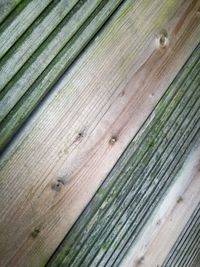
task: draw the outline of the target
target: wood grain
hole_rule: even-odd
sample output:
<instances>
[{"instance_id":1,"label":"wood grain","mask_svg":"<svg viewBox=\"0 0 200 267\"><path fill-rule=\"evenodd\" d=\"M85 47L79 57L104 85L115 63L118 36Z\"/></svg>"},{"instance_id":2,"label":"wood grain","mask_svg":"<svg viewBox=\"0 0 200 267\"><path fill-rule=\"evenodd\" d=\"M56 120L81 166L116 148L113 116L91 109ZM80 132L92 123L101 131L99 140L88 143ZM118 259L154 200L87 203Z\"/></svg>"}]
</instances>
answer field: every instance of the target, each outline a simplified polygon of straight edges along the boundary
<instances>
[{"instance_id":1,"label":"wood grain","mask_svg":"<svg viewBox=\"0 0 200 267\"><path fill-rule=\"evenodd\" d=\"M196 260L198 256L200 249L200 200L197 206L178 238L175 243L171 249L164 262L161 267L174 266L181 266L185 267L192 266L192 265ZM180 203L184 199L180 196L177 201Z\"/></svg>"},{"instance_id":2,"label":"wood grain","mask_svg":"<svg viewBox=\"0 0 200 267\"><path fill-rule=\"evenodd\" d=\"M41 40L37 42L37 37L33 34L32 38L25 39L30 36L28 31L23 38L20 38L1 62L0 86L2 90L0 97L0 150L1 152L26 119L45 96L54 84L71 64L95 35L120 4L123 0L101 0L89 0L73 1L67 6L66 0L62 3L60 1L61 7L64 3L66 12L63 19L59 15L60 22L53 31L54 25L47 28L52 31L46 39L38 38ZM40 22L42 18L38 14L38 18L34 24L28 29L32 34L34 29L43 27ZM26 53L27 46L33 43L34 39L36 43L35 51ZM61 12L59 8L55 11L57 15ZM49 24L48 18L45 23ZM41 42L39 47L36 45ZM48 14L41 14L45 16ZM54 21L50 23L54 24Z\"/></svg>"},{"instance_id":3,"label":"wood grain","mask_svg":"<svg viewBox=\"0 0 200 267\"><path fill-rule=\"evenodd\" d=\"M198 11L199 1L155 1L127 1L71 69L65 75L28 123L16 137L1 159L0 201L1 205L0 218L0 237L1 243L0 252L1 266L43 266L56 248L93 195L121 154L163 94L199 41L200 31ZM165 46L159 47L159 37L167 31L169 43Z\"/></svg>"},{"instance_id":4,"label":"wood grain","mask_svg":"<svg viewBox=\"0 0 200 267\"><path fill-rule=\"evenodd\" d=\"M200 45L194 51L190 58L178 74L160 101L151 115L128 146L95 195L68 234L50 262L48 266L54 267L61 266L118 266L129 249L136 241L138 235L148 223L149 217L159 203L165 195L167 190L175 180L177 173L182 166L186 156L194 140L200 137L200 79L199 75L200 63Z\"/></svg>"},{"instance_id":5,"label":"wood grain","mask_svg":"<svg viewBox=\"0 0 200 267\"><path fill-rule=\"evenodd\" d=\"M38 16L47 6L51 1L52 0L46 0L40 1L38 0L30 1L25 0L19 5L16 8L9 17L6 18L0 26L0 58L4 57L3 56L9 49L18 39L28 28L34 21ZM16 3L21 1L17 0Z\"/></svg>"}]
</instances>

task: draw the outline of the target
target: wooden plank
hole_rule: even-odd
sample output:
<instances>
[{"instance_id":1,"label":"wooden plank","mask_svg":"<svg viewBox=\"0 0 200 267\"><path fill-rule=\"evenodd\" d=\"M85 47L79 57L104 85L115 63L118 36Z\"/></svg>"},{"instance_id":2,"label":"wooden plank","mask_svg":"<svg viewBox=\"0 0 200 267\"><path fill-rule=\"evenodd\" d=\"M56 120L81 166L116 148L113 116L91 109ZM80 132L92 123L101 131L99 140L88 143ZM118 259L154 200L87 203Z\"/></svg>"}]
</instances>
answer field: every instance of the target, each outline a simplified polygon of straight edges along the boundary
<instances>
[{"instance_id":1,"label":"wooden plank","mask_svg":"<svg viewBox=\"0 0 200 267\"><path fill-rule=\"evenodd\" d=\"M78 220L72 228L48 266L118 266L130 247L136 239L139 233L148 221L149 217L159 202L164 196L167 190L175 179L177 172L181 167L185 157L191 144L196 137L200 138L200 79L199 75L200 63L200 44L195 50L189 60L173 82L151 116L144 125L137 135L131 142L126 150L93 198Z\"/></svg>"},{"instance_id":2,"label":"wooden plank","mask_svg":"<svg viewBox=\"0 0 200 267\"><path fill-rule=\"evenodd\" d=\"M144 231L141 232L135 245L130 250L126 257L125 257L121 266L137 267L142 266L147 267L162 266L168 254L174 246L175 243L180 236L187 224L196 208L200 202L200 183L199 166L200 146L198 141L198 143L191 152L183 167L179 172L177 179L167 193L167 194L154 213L151 217L148 224L145 227ZM181 257L187 256L190 251L181 251ZM173 263L166 266L185 266L183 261L181 265L173 265ZM185 245L189 244L189 239L183 244ZM197 223L195 227L200 227ZM192 265L185 265L188 267Z\"/></svg>"},{"instance_id":3,"label":"wooden plank","mask_svg":"<svg viewBox=\"0 0 200 267\"><path fill-rule=\"evenodd\" d=\"M125 148L136 133L184 63L198 43L200 31L198 12L198 1L176 1L163 3L159 0L137 2L127 1L104 29L55 88L34 116L13 141L11 147L7 149L1 158L0 187L0 201L1 205L0 218L0 239L4 245L0 249L1 266L43 266L51 255L93 195ZM166 30L168 34L169 45L163 47L158 46L159 37L163 35L162 29Z\"/></svg>"}]
</instances>

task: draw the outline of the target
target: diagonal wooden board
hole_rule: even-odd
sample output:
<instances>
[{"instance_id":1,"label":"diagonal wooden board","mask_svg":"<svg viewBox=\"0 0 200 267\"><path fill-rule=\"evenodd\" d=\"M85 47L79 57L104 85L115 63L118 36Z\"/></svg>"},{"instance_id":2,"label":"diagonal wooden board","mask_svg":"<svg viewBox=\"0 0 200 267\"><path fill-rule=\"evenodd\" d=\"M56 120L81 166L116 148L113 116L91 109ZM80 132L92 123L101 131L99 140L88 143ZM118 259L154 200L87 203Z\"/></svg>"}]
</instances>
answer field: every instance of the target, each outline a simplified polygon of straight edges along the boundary
<instances>
[{"instance_id":1,"label":"diagonal wooden board","mask_svg":"<svg viewBox=\"0 0 200 267\"><path fill-rule=\"evenodd\" d=\"M131 141L117 162L84 211L70 230L47 266L55 267L60 266L118 266L131 246L135 247L136 238L142 230L149 226L149 217L166 195L167 191L176 180L178 174L191 147L200 136L200 79L199 75L200 63L200 45L198 45L193 52L189 59L177 75L156 107L140 129L137 134ZM180 190L180 183L175 188ZM189 245L189 237L185 243Z\"/></svg>"},{"instance_id":2,"label":"diagonal wooden board","mask_svg":"<svg viewBox=\"0 0 200 267\"><path fill-rule=\"evenodd\" d=\"M150 3L146 1L136 2L128 1L112 19L109 24L82 56L76 64L65 76L52 93L18 136L1 160L1 186L0 201L1 205L0 222L0 238L1 242L0 255L2 266L43 266L93 195L129 142L136 133L144 121L199 41L200 31L198 10L199 6L198 1L169 1L163 2L156 0ZM168 34L169 45L163 48L159 47L159 38L163 33L163 28Z\"/></svg>"}]
</instances>

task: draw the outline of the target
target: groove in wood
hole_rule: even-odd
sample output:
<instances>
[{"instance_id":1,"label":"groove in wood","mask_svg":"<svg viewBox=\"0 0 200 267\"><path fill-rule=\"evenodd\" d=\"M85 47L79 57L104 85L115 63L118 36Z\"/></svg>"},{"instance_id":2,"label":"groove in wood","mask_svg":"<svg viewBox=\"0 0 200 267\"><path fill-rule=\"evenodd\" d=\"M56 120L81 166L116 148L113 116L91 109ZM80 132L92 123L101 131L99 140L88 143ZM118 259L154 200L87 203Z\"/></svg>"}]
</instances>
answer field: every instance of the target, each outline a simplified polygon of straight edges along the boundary
<instances>
[{"instance_id":1,"label":"groove in wood","mask_svg":"<svg viewBox=\"0 0 200 267\"><path fill-rule=\"evenodd\" d=\"M159 0L149 1L144 0L132 3L127 1L112 19L91 45L82 55L42 104L15 138L4 155L0 163L1 189L0 200L1 198L0 234L3 245L0 250L0 261L2 266L43 266L81 212L118 158L166 89L197 44L200 29L198 25L199 20L196 16L197 1L167 1L163 2ZM170 45L161 49L154 45L161 29L167 29ZM61 190L57 190L57 184L62 184ZM64 185L58 181L65 181Z\"/></svg>"},{"instance_id":2,"label":"groove in wood","mask_svg":"<svg viewBox=\"0 0 200 267\"><path fill-rule=\"evenodd\" d=\"M122 262L121 267L139 267L139 262L142 258L142 267L149 267L162 266L167 256L180 236L191 216L200 202L200 174L199 169L200 147L200 140L197 140L194 145L177 176L177 177L170 187L166 194L160 202L158 206L155 210L146 224L143 230L139 235L136 241L130 249Z\"/></svg>"},{"instance_id":3,"label":"groove in wood","mask_svg":"<svg viewBox=\"0 0 200 267\"><path fill-rule=\"evenodd\" d=\"M29 27L38 16L47 6L51 1L52 0L45 0L41 1L37 0L32 1L26 0L25 1L21 1L21 2L14 11L0 26L0 59L7 52L18 39Z\"/></svg>"},{"instance_id":4,"label":"groove in wood","mask_svg":"<svg viewBox=\"0 0 200 267\"><path fill-rule=\"evenodd\" d=\"M71 1L68 5L65 0L57 2L53 1L37 18L30 26L25 33L15 43L6 55L0 60L1 68L0 76L1 82L0 87L0 91L4 91L0 96L3 97L6 93L6 88L4 88L8 83L20 69L39 47L48 38L50 39L52 32L58 25L73 7L76 4L77 0ZM7 45L4 46L7 47Z\"/></svg>"}]
</instances>

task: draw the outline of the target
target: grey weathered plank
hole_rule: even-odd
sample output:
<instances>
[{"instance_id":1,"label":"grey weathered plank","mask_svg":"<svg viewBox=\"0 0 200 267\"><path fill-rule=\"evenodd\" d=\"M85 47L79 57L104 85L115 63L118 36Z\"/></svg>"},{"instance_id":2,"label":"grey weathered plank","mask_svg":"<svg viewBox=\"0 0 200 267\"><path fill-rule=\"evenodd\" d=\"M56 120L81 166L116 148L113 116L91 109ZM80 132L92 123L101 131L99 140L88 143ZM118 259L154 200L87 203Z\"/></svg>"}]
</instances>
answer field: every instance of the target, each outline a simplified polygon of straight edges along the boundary
<instances>
[{"instance_id":1,"label":"grey weathered plank","mask_svg":"<svg viewBox=\"0 0 200 267\"><path fill-rule=\"evenodd\" d=\"M67 14L71 9L79 0L75 0L68 2L65 0L60 1L53 1L40 15L38 11L38 18L31 24L31 25L28 29L15 43L5 56L5 57L1 59L0 64L1 68L0 77L1 82L0 85L0 92L5 86L19 70L34 52L45 40L52 32ZM6 91L6 89L3 90Z\"/></svg>"},{"instance_id":2,"label":"grey weathered plank","mask_svg":"<svg viewBox=\"0 0 200 267\"><path fill-rule=\"evenodd\" d=\"M1 0L0 3L0 24L13 10L22 0Z\"/></svg>"},{"instance_id":3,"label":"grey weathered plank","mask_svg":"<svg viewBox=\"0 0 200 267\"><path fill-rule=\"evenodd\" d=\"M122 262L121 267L140 267L138 266L149 267L162 266L162 265L184 230L185 226L191 218L193 213L199 204L200 202L200 175L198 166L200 155L200 140L196 141L183 166L179 171L177 177L165 194L157 207L145 225L143 230L139 235L136 242L131 247L126 256ZM186 242L190 240L185 236ZM169 263L168 267L171 267Z\"/></svg>"},{"instance_id":4,"label":"grey weathered plank","mask_svg":"<svg viewBox=\"0 0 200 267\"><path fill-rule=\"evenodd\" d=\"M135 239L150 215L165 193L167 189L175 178L176 174L182 165L192 143L199 134L200 122L200 79L199 75L200 63L200 44L195 50L189 61L180 72L155 110L153 114L153 119L149 118L144 127L133 140L121 158L115 166L92 200L71 230L68 234L53 258L49 262L48 266L118 266L118 265Z\"/></svg>"},{"instance_id":5,"label":"grey weathered plank","mask_svg":"<svg viewBox=\"0 0 200 267\"><path fill-rule=\"evenodd\" d=\"M51 1L52 0L23 0L12 13L0 26L0 59L18 39L28 28L38 16L47 6Z\"/></svg>"}]
</instances>

